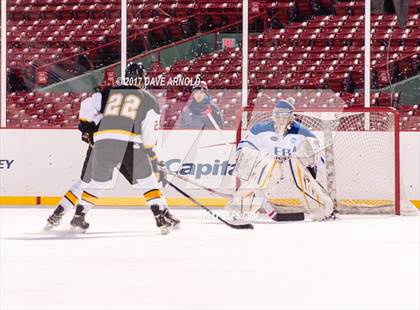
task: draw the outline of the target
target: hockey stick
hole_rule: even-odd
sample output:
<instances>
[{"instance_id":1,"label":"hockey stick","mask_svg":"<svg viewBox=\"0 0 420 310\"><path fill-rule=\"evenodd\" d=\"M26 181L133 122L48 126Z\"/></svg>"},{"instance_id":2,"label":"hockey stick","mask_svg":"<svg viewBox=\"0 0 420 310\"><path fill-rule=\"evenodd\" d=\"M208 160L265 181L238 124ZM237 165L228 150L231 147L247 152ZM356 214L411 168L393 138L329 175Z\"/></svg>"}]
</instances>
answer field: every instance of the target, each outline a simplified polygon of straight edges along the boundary
<instances>
[{"instance_id":1,"label":"hockey stick","mask_svg":"<svg viewBox=\"0 0 420 310\"><path fill-rule=\"evenodd\" d=\"M223 193L210 188L206 187L203 185L190 180L187 178L173 172L169 170L167 170L168 174L172 175L184 181L201 188L212 193L225 198L232 199L234 196L231 194ZM302 212L299 212L295 213L277 213L275 217L275 218L272 219L275 221L299 221L304 219L304 213ZM252 194L255 196L255 191L252 191L247 193L244 197L246 198ZM251 204L252 206L252 201Z\"/></svg>"},{"instance_id":2,"label":"hockey stick","mask_svg":"<svg viewBox=\"0 0 420 310\"><path fill-rule=\"evenodd\" d=\"M212 117L211 111L207 111L206 115L214 127L221 137L223 141L222 140L223 144L224 144L229 146L231 143L227 141L220 127L217 123L213 116Z\"/></svg>"},{"instance_id":3,"label":"hockey stick","mask_svg":"<svg viewBox=\"0 0 420 310\"><path fill-rule=\"evenodd\" d=\"M185 177L180 175L179 174L169 170L170 169L166 169L167 173L180 179L186 182L199 187L209 192L225 198L231 199L233 196L232 194L224 193L214 190L196 182L192 181Z\"/></svg>"},{"instance_id":4,"label":"hockey stick","mask_svg":"<svg viewBox=\"0 0 420 310\"><path fill-rule=\"evenodd\" d=\"M254 226L251 224L234 224L230 223L216 214L211 211L211 210L200 203L195 199L178 187L172 183L168 182L169 185L181 194L187 198L195 204L203 209L212 215L212 216L228 226L235 229L254 229Z\"/></svg>"}]
</instances>

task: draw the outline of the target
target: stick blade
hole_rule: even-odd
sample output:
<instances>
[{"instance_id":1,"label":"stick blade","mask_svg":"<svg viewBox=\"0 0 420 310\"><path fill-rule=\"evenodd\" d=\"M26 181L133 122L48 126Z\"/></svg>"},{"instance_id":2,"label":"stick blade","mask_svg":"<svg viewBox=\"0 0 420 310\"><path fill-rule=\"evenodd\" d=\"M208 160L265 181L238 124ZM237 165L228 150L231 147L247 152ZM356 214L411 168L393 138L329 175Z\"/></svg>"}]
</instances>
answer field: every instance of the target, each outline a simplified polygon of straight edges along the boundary
<instances>
[{"instance_id":1,"label":"stick blade","mask_svg":"<svg viewBox=\"0 0 420 310\"><path fill-rule=\"evenodd\" d=\"M229 224L230 227L236 229L254 229L254 226L253 225L248 223L249 224Z\"/></svg>"},{"instance_id":2,"label":"stick blade","mask_svg":"<svg viewBox=\"0 0 420 310\"><path fill-rule=\"evenodd\" d=\"M303 221L305 218L305 216L303 212L299 212L295 213L278 213L272 218L273 220L278 222L289 221Z\"/></svg>"}]
</instances>

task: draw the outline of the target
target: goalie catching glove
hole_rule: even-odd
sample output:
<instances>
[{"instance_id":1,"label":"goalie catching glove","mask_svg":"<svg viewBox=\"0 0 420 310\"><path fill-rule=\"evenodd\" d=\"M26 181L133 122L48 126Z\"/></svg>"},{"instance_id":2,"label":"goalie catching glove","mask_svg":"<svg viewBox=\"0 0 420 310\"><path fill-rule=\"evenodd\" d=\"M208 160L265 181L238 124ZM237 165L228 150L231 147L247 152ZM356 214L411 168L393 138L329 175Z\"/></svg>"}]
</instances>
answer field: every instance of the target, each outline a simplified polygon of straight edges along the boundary
<instances>
[{"instance_id":1,"label":"goalie catching glove","mask_svg":"<svg viewBox=\"0 0 420 310\"><path fill-rule=\"evenodd\" d=\"M301 163L306 167L316 171L316 168L320 161L321 157L321 148L319 143L317 139L310 137L305 138L302 142L298 145L297 150L293 155L293 157L299 158ZM312 174L314 178L317 176Z\"/></svg>"}]
</instances>

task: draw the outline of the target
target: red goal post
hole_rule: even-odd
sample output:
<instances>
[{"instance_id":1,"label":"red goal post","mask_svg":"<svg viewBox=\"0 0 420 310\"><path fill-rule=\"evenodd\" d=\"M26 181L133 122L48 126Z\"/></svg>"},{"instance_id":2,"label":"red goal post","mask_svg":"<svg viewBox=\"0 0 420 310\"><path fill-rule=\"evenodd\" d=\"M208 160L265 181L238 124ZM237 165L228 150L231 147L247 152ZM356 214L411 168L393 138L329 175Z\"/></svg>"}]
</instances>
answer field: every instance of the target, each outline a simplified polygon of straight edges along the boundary
<instances>
[{"instance_id":1,"label":"red goal post","mask_svg":"<svg viewBox=\"0 0 420 310\"><path fill-rule=\"evenodd\" d=\"M393 213L399 215L406 209L410 209L409 201L402 202L400 166L400 120L398 110L390 107L373 107L367 108L361 107L327 108L296 108L295 113L295 120L300 122L314 132L320 140L326 160L328 189L333 197L337 202L338 207L351 213L357 209L357 213ZM247 131L257 122L262 122L271 120L272 107L260 106L242 108L240 124L238 128L237 137L238 142L245 136Z\"/></svg>"}]
</instances>

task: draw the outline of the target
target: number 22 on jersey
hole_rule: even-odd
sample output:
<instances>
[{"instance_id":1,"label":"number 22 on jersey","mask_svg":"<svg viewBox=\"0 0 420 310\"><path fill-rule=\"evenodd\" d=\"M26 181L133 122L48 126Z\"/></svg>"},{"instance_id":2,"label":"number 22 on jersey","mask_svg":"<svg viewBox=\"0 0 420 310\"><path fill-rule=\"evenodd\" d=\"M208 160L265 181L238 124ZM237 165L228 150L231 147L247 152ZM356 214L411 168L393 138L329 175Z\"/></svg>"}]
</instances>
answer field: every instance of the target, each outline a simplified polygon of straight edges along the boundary
<instances>
[{"instance_id":1,"label":"number 22 on jersey","mask_svg":"<svg viewBox=\"0 0 420 310\"><path fill-rule=\"evenodd\" d=\"M135 95L129 95L125 96L121 93L116 93L109 96L104 113L104 116L121 116L126 117L130 119L135 120L137 113L141 103L141 99Z\"/></svg>"}]
</instances>

